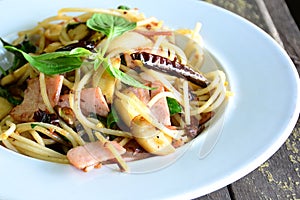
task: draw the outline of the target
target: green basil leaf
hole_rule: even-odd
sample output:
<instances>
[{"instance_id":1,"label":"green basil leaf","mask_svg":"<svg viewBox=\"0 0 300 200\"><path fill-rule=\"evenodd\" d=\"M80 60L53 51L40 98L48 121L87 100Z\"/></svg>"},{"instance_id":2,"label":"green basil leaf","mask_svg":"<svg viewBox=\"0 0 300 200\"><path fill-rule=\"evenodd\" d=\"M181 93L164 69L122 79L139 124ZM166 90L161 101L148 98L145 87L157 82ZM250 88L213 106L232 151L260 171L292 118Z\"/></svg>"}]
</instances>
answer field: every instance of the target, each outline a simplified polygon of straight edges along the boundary
<instances>
[{"instance_id":1,"label":"green basil leaf","mask_svg":"<svg viewBox=\"0 0 300 200\"><path fill-rule=\"evenodd\" d=\"M147 89L148 90L152 90L156 88L153 88L146 86L125 73L118 69L112 66L108 63L107 58L106 58L104 59L103 60L103 64L106 69L111 74L116 78L118 79L125 84L139 88Z\"/></svg>"},{"instance_id":2,"label":"green basil leaf","mask_svg":"<svg viewBox=\"0 0 300 200\"><path fill-rule=\"evenodd\" d=\"M114 125L115 124L119 122L119 120L118 116L114 107L111 108L111 113L110 111L107 117L107 120L106 125L107 123L107 128L112 128Z\"/></svg>"},{"instance_id":3,"label":"green basil leaf","mask_svg":"<svg viewBox=\"0 0 300 200\"><path fill-rule=\"evenodd\" d=\"M101 58L104 57L105 54L108 48L110 41L116 37L121 35L126 32L132 30L136 27L136 23L135 22L131 22L122 17L108 14L95 13L91 18L87 20L86 25L91 29L100 32L108 37L103 48L98 54L99 54ZM95 70L99 67L98 63L101 63L101 61L97 60L94 66Z\"/></svg>"},{"instance_id":4,"label":"green basil leaf","mask_svg":"<svg viewBox=\"0 0 300 200\"><path fill-rule=\"evenodd\" d=\"M40 55L32 56L30 57L34 57L38 59L39 60L45 60L43 61L55 59L61 57L65 57L69 55L71 53L68 51L58 51L60 52L55 52L42 54ZM23 55L24 57L24 54Z\"/></svg>"},{"instance_id":5,"label":"green basil leaf","mask_svg":"<svg viewBox=\"0 0 300 200\"><path fill-rule=\"evenodd\" d=\"M48 75L52 75L59 74L67 72L72 71L75 69L80 68L82 62L81 58L77 57L66 57L62 58L62 57L49 60L40 60L33 57L30 57L33 59L27 59L29 63L35 67L38 70L43 73Z\"/></svg>"},{"instance_id":6,"label":"green basil leaf","mask_svg":"<svg viewBox=\"0 0 300 200\"><path fill-rule=\"evenodd\" d=\"M20 52L14 51L12 51L10 52L14 54L14 57L12 65L13 66L9 67L10 68L5 71L8 73L10 73L14 71L22 66L28 62L26 60ZM19 44L13 47L15 47L27 53L35 53L37 48L31 43L27 37L25 37L25 39ZM13 46L13 45L5 41L1 38L0 39L0 40L3 44L3 46Z\"/></svg>"},{"instance_id":7,"label":"green basil leaf","mask_svg":"<svg viewBox=\"0 0 300 200\"><path fill-rule=\"evenodd\" d=\"M33 129L37 126L40 126L37 124L30 124L32 129Z\"/></svg>"},{"instance_id":8,"label":"green basil leaf","mask_svg":"<svg viewBox=\"0 0 300 200\"><path fill-rule=\"evenodd\" d=\"M8 73L8 71L4 70L4 69L1 65L0 67L0 71L1 75L0 76L6 76Z\"/></svg>"},{"instance_id":9,"label":"green basil leaf","mask_svg":"<svg viewBox=\"0 0 300 200\"><path fill-rule=\"evenodd\" d=\"M8 100L8 102L9 102L15 106L21 104L22 100L20 99L15 98L9 91L8 89L1 86L0 87L0 96Z\"/></svg>"},{"instance_id":10,"label":"green basil leaf","mask_svg":"<svg viewBox=\"0 0 300 200\"><path fill-rule=\"evenodd\" d=\"M39 71L48 75L60 74L63 73L68 72L80 67L83 61L82 61L81 57L85 55L86 55L86 51L79 50L72 53L68 51L57 52L47 53L35 56L32 56L26 53L21 50L11 46L5 46L6 49L12 50L20 52L29 63L35 68Z\"/></svg>"},{"instance_id":11,"label":"green basil leaf","mask_svg":"<svg viewBox=\"0 0 300 200\"><path fill-rule=\"evenodd\" d=\"M73 57L77 56L82 57L86 57L92 54L91 51L90 51L86 49L81 47L77 47L77 48L71 50L70 52L70 56L75 56Z\"/></svg>"},{"instance_id":12,"label":"green basil leaf","mask_svg":"<svg viewBox=\"0 0 300 200\"><path fill-rule=\"evenodd\" d=\"M130 8L129 7L124 5L121 5L117 7L117 9L124 10L130 10Z\"/></svg>"},{"instance_id":13,"label":"green basil leaf","mask_svg":"<svg viewBox=\"0 0 300 200\"><path fill-rule=\"evenodd\" d=\"M101 64L102 64L103 60L103 58L96 58L94 61L94 68L96 71Z\"/></svg>"},{"instance_id":14,"label":"green basil leaf","mask_svg":"<svg viewBox=\"0 0 300 200\"><path fill-rule=\"evenodd\" d=\"M87 21L87 26L91 29L100 32L104 34L109 38L111 39L116 37L124 33L125 32L132 30L136 27L136 23L135 22L131 22L122 17L108 14L96 13L88 20Z\"/></svg>"},{"instance_id":15,"label":"green basil leaf","mask_svg":"<svg viewBox=\"0 0 300 200\"><path fill-rule=\"evenodd\" d=\"M182 108L180 104L174 99L169 97L167 97L167 103L169 108L170 114L171 116L175 114L180 113L182 112Z\"/></svg>"}]
</instances>

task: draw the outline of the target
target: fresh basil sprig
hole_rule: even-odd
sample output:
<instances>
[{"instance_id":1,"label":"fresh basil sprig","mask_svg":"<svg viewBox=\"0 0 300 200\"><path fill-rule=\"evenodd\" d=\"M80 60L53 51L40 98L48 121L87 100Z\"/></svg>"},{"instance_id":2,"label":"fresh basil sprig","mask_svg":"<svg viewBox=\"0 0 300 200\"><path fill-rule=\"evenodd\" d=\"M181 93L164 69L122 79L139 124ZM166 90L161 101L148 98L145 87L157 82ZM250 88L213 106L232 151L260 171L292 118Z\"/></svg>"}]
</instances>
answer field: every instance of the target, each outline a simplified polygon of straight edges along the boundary
<instances>
[{"instance_id":1,"label":"fresh basil sprig","mask_svg":"<svg viewBox=\"0 0 300 200\"><path fill-rule=\"evenodd\" d=\"M152 90L156 88L153 88L146 86L125 73L109 64L109 63L106 57L105 59L104 57L103 62L103 67L105 67L108 72L113 76L118 79L123 83L134 87L141 88L149 90Z\"/></svg>"},{"instance_id":2,"label":"fresh basil sprig","mask_svg":"<svg viewBox=\"0 0 300 200\"><path fill-rule=\"evenodd\" d=\"M99 57L99 55L81 47L73 49L72 51L66 51L47 53L39 55L32 55L28 54L17 48L12 46L5 46L5 48L9 50L14 51L20 52L29 63L35 68L39 71L47 75L59 74L71 71L81 66L84 58L96 58L94 57L100 58L103 65L110 73L113 76L118 79L122 82L128 85L140 88L149 89L153 89L146 86L136 80L130 76L126 74L120 70L110 65L107 58Z\"/></svg>"},{"instance_id":3,"label":"fresh basil sprig","mask_svg":"<svg viewBox=\"0 0 300 200\"><path fill-rule=\"evenodd\" d=\"M132 30L136 27L136 22L131 22L122 17L108 14L104 14L96 13L88 20L87 21L87 25L89 28L102 33L106 35L109 41L116 37L121 35L126 32Z\"/></svg>"},{"instance_id":4,"label":"fresh basil sprig","mask_svg":"<svg viewBox=\"0 0 300 200\"><path fill-rule=\"evenodd\" d=\"M5 46L6 49L14 51L20 52L29 63L35 68L39 71L47 75L61 74L62 73L68 72L80 67L83 61L82 61L81 57L84 57L90 54L90 51L87 50L83 48L78 48L71 51L67 51L57 52L47 53L39 55L31 55L19 49L12 46Z\"/></svg>"},{"instance_id":5,"label":"fresh basil sprig","mask_svg":"<svg viewBox=\"0 0 300 200\"><path fill-rule=\"evenodd\" d=\"M112 15L108 14L94 14L87 22L87 26L91 29L102 33L107 36L107 40L105 46L98 52L94 53L86 49L79 47L74 49L70 51L62 51L58 52L46 53L39 55L31 55L19 49L12 46L4 46L8 50L20 52L29 63L35 68L39 71L47 75L61 74L62 73L68 72L80 67L82 65L84 58L87 58L93 62L95 70L102 64L111 75L118 79L125 84L136 87L150 90L155 88L147 87L130 76L126 74L120 70L110 65L107 58L104 57L110 42L116 37L121 35L126 32L132 30L136 27L136 22L131 22L122 17Z\"/></svg>"},{"instance_id":6,"label":"fresh basil sprig","mask_svg":"<svg viewBox=\"0 0 300 200\"><path fill-rule=\"evenodd\" d=\"M97 53L94 57L94 69L96 70L102 64L114 77L118 79L122 82L129 85L140 88L149 89L154 89L149 87L148 87L137 81L133 78L120 70L110 65L108 61L104 56L106 52L111 41L115 38L121 35L126 32L127 32L136 28L136 22L131 22L122 17L108 14L95 13L87 22L87 26L91 29L102 33L107 36L107 40L102 50Z\"/></svg>"},{"instance_id":7,"label":"fresh basil sprig","mask_svg":"<svg viewBox=\"0 0 300 200\"><path fill-rule=\"evenodd\" d=\"M15 46L5 41L4 39L0 38L1 43L2 41L3 46L13 46L27 53L35 53L37 48L32 43L28 38L28 37L25 36L24 40L22 42ZM9 69L5 70L2 68L0 68L1 72L2 70L2 75L8 74L14 71L22 66L27 63L26 58L25 60L21 53L14 51L13 50L14 57L13 62Z\"/></svg>"},{"instance_id":8,"label":"fresh basil sprig","mask_svg":"<svg viewBox=\"0 0 300 200\"><path fill-rule=\"evenodd\" d=\"M132 30L136 28L136 22L131 22L122 17L108 14L96 13L88 20L87 21L87 26L91 29L100 32L105 35L107 36L107 40L103 48L99 53L100 55L96 58L94 68L96 69L99 67L103 60L102 59L104 56L108 48L110 42L115 38L119 36L128 31Z\"/></svg>"}]
</instances>

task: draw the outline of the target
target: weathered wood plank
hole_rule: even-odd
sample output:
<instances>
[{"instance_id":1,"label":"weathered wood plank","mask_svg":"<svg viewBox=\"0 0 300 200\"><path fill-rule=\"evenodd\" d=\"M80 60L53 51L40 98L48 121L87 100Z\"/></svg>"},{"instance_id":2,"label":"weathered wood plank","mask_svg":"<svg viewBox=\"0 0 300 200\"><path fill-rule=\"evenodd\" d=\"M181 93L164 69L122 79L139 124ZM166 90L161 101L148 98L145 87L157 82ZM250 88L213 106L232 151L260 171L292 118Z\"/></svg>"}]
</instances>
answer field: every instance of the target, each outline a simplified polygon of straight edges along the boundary
<instances>
[{"instance_id":1,"label":"weathered wood plank","mask_svg":"<svg viewBox=\"0 0 300 200\"><path fill-rule=\"evenodd\" d=\"M195 200L231 200L230 194L227 188L228 187L225 187L221 189L214 192L198 198L194 199Z\"/></svg>"},{"instance_id":2,"label":"weathered wood plank","mask_svg":"<svg viewBox=\"0 0 300 200\"><path fill-rule=\"evenodd\" d=\"M221 7L233 12L239 15L252 22L267 32L269 32L269 28L264 19L255 0L203 0L205 1Z\"/></svg>"},{"instance_id":3,"label":"weathered wood plank","mask_svg":"<svg viewBox=\"0 0 300 200\"><path fill-rule=\"evenodd\" d=\"M278 152L272 156L272 158L267 161L256 170L251 173L245 177L237 181L231 185L232 191L234 195L234 199L241 199L245 200L260 199L265 200L270 199L287 200L291 200L300 199L300 157L299 153L300 147L300 128L295 128L291 135L284 145L280 148ZM300 127L300 121L298 121L297 127Z\"/></svg>"},{"instance_id":4,"label":"weathered wood plank","mask_svg":"<svg viewBox=\"0 0 300 200\"><path fill-rule=\"evenodd\" d=\"M264 0L265 3L267 8L278 31L281 39L284 45L284 47L295 64L298 70L298 73L300 73L300 32L295 22L292 17L286 4L284 0Z\"/></svg>"},{"instance_id":5,"label":"weathered wood plank","mask_svg":"<svg viewBox=\"0 0 300 200\"><path fill-rule=\"evenodd\" d=\"M289 10L290 10L293 17L294 17L295 21L299 28L300 30L300 17L299 13L300 5L300 1L298 0L285 0L285 3L286 1L288 8L289 6Z\"/></svg>"}]
</instances>

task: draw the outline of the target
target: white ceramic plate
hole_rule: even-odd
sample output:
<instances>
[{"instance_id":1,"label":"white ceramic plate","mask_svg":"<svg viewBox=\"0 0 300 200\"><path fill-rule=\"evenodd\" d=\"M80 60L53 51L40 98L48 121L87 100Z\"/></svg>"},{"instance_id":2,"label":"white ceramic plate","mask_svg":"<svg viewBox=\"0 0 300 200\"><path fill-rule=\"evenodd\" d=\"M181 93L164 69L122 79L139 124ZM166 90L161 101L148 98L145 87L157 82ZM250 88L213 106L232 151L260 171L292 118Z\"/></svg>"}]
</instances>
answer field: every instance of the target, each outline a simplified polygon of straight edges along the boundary
<instances>
[{"instance_id":1,"label":"white ceramic plate","mask_svg":"<svg viewBox=\"0 0 300 200\"><path fill-rule=\"evenodd\" d=\"M34 26L38 21L55 14L57 10L63 7L93 7L114 8L121 4L139 8L148 16L154 16L165 21L169 27L178 28L193 28L196 22L201 21L204 27L201 32L207 48L219 61L223 66L228 76L234 96L230 100L226 115L224 129L217 144L211 153L203 159L199 159L199 142L195 142L179 160L170 166L155 172L139 174L127 174L116 172L106 168L85 173L77 170L71 166L51 163L28 158L11 152L0 146L0 199L122 199L162 199L169 198L188 199L204 195L227 185L242 177L256 168L271 156L282 145L293 129L299 114L299 86L298 75L291 61L285 52L265 33L247 21L229 12L209 4L192 0L180 0L175 2L171 0L164 0L140 1L136 0L114 1L74 0L70 1L52 0L28 0L24 1L12 0L1 0L0 5L1 9L0 16L0 37Z\"/></svg>"}]
</instances>

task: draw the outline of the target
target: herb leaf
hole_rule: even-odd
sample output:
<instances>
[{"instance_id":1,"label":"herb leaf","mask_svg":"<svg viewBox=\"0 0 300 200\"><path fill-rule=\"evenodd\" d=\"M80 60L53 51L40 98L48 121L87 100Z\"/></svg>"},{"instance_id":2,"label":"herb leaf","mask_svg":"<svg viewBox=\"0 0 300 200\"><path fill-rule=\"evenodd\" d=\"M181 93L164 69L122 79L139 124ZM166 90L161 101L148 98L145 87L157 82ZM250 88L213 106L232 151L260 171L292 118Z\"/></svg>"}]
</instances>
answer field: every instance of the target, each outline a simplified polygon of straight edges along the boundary
<instances>
[{"instance_id":1,"label":"herb leaf","mask_svg":"<svg viewBox=\"0 0 300 200\"><path fill-rule=\"evenodd\" d=\"M39 71L48 75L60 74L63 73L68 72L80 67L83 61L82 61L81 57L86 56L91 53L89 51L82 48L78 49L75 49L71 51L67 51L57 52L47 53L35 56L32 56L23 51L12 46L5 46L6 49L14 51L20 52L29 63Z\"/></svg>"},{"instance_id":2,"label":"herb leaf","mask_svg":"<svg viewBox=\"0 0 300 200\"><path fill-rule=\"evenodd\" d=\"M112 128L115 124L119 122L119 118L114 107L113 108L112 106L111 111L108 115L107 117L107 121L106 123L108 128Z\"/></svg>"},{"instance_id":3,"label":"herb leaf","mask_svg":"<svg viewBox=\"0 0 300 200\"><path fill-rule=\"evenodd\" d=\"M136 23L135 22L131 22L122 17L108 14L102 14L96 13L88 20L87 21L87 26L91 29L100 32L105 35L107 36L107 40L102 50L98 53L100 58L104 57L105 54L108 48L110 41L116 37L121 35L126 32L132 30L136 27ZM102 62L101 60L97 60L94 66L95 70L97 69Z\"/></svg>"},{"instance_id":4,"label":"herb leaf","mask_svg":"<svg viewBox=\"0 0 300 200\"><path fill-rule=\"evenodd\" d=\"M115 68L109 64L108 60L104 56L111 40L118 36L119 36L128 31L132 30L136 28L136 22L131 22L122 17L108 14L100 14L96 13L87 22L87 26L91 29L102 33L107 36L107 40L105 45L102 50L103 51L98 52L98 56L96 56L94 63L94 67L95 71L102 63L106 69L110 73L116 78L122 82L129 85L136 87L147 89L152 89L148 87L137 81L133 78L126 74L120 70Z\"/></svg>"},{"instance_id":5,"label":"herb leaf","mask_svg":"<svg viewBox=\"0 0 300 200\"><path fill-rule=\"evenodd\" d=\"M18 99L12 96L12 95L7 89L0 86L0 96L8 100L8 102L9 102L15 106L20 104L22 101L21 99Z\"/></svg>"},{"instance_id":6,"label":"herb leaf","mask_svg":"<svg viewBox=\"0 0 300 200\"><path fill-rule=\"evenodd\" d=\"M129 85L134 87L141 88L149 90L152 90L156 88L153 88L146 86L125 73L118 69L110 65L106 58L103 59L103 64L106 69L111 74L116 78L118 79L125 84Z\"/></svg>"},{"instance_id":7,"label":"herb leaf","mask_svg":"<svg viewBox=\"0 0 300 200\"><path fill-rule=\"evenodd\" d=\"M26 60L20 52L15 51L11 51L14 55L14 60L11 67L6 71L6 75L7 74L11 72L14 71L25 64L27 62ZM36 46L35 46L31 43L27 37L25 37L25 39L19 44L15 46L16 48L20 49L25 52L28 53L32 53L36 52ZM4 39L0 38L0 40L3 44L3 46L13 46L13 45L5 41Z\"/></svg>"},{"instance_id":8,"label":"herb leaf","mask_svg":"<svg viewBox=\"0 0 300 200\"><path fill-rule=\"evenodd\" d=\"M1 65L0 67L0 71L1 75L5 76L9 73L5 70L4 69Z\"/></svg>"},{"instance_id":9,"label":"herb leaf","mask_svg":"<svg viewBox=\"0 0 300 200\"><path fill-rule=\"evenodd\" d=\"M117 8L117 9L124 10L129 10L131 9L127 6L123 5L119 5Z\"/></svg>"},{"instance_id":10,"label":"herb leaf","mask_svg":"<svg viewBox=\"0 0 300 200\"><path fill-rule=\"evenodd\" d=\"M37 124L30 124L31 128L33 129L37 126L39 125Z\"/></svg>"},{"instance_id":11,"label":"herb leaf","mask_svg":"<svg viewBox=\"0 0 300 200\"><path fill-rule=\"evenodd\" d=\"M135 22L131 22L122 17L108 14L101 14L97 13L92 16L87 22L87 26L91 29L100 32L104 34L109 38L112 39L128 31L132 30L136 27L136 23Z\"/></svg>"},{"instance_id":12,"label":"herb leaf","mask_svg":"<svg viewBox=\"0 0 300 200\"><path fill-rule=\"evenodd\" d=\"M178 113L182 112L182 108L180 104L174 99L169 97L167 97L167 103L169 108L170 114L171 116Z\"/></svg>"}]
</instances>

